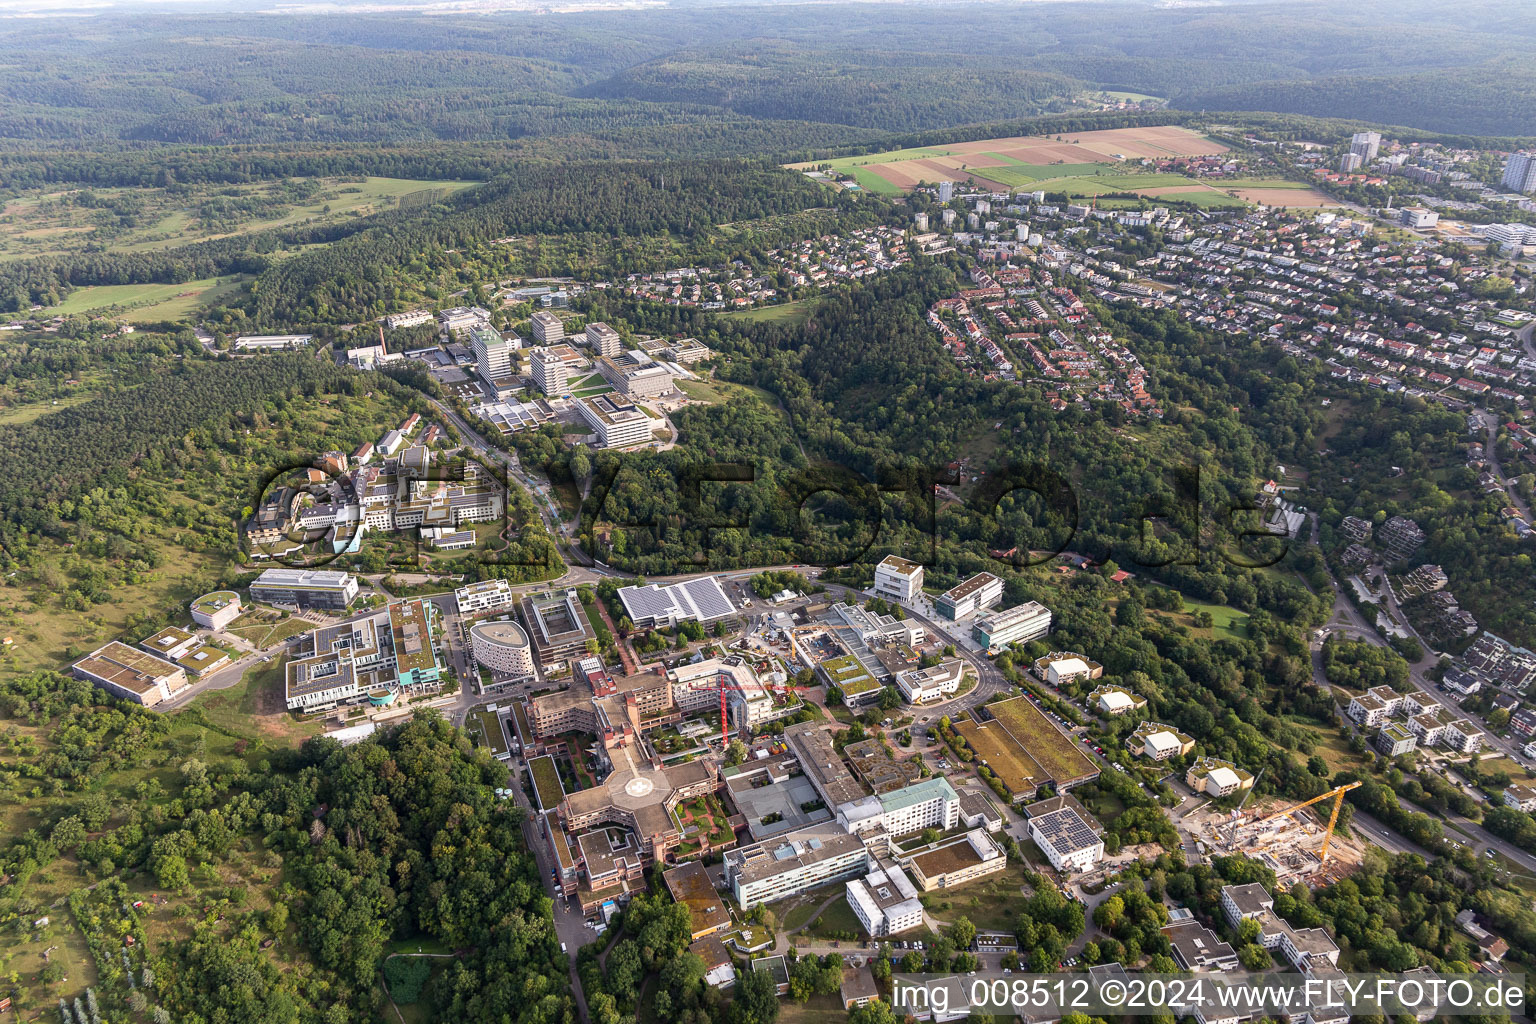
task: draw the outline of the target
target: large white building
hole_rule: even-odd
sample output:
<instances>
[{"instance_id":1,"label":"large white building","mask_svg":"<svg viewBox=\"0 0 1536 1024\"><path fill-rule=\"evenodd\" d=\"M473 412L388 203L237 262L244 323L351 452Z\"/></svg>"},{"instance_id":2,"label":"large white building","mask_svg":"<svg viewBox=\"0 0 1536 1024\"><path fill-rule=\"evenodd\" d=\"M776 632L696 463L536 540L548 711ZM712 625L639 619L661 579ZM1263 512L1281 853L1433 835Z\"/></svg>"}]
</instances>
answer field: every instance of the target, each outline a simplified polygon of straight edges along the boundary
<instances>
[{"instance_id":1,"label":"large white building","mask_svg":"<svg viewBox=\"0 0 1536 1024\"><path fill-rule=\"evenodd\" d=\"M543 345L551 345L565 339L565 332L563 322L556 314L543 310L532 313L531 322L531 329L534 340Z\"/></svg>"},{"instance_id":2,"label":"large white building","mask_svg":"<svg viewBox=\"0 0 1536 1024\"><path fill-rule=\"evenodd\" d=\"M1358 154L1364 164L1369 164L1377 158L1381 141L1380 133L1372 131L1367 131L1354 134L1351 141L1350 152Z\"/></svg>"},{"instance_id":3,"label":"large white building","mask_svg":"<svg viewBox=\"0 0 1536 1024\"><path fill-rule=\"evenodd\" d=\"M725 617L735 610L715 576L706 576L669 585L652 584L620 588L617 593L628 617L638 628L669 627L686 620L706 622Z\"/></svg>"},{"instance_id":4,"label":"large white building","mask_svg":"<svg viewBox=\"0 0 1536 1024\"><path fill-rule=\"evenodd\" d=\"M909 704L926 704L953 695L958 689L964 675L964 662L959 659L948 659L932 667L908 669L895 674L896 685Z\"/></svg>"},{"instance_id":5,"label":"large white building","mask_svg":"<svg viewBox=\"0 0 1536 1024\"><path fill-rule=\"evenodd\" d=\"M621 448L648 442L653 439L653 419L634 404L614 395L599 395L579 399L576 405L582 418L597 435L599 448Z\"/></svg>"},{"instance_id":6,"label":"large white building","mask_svg":"<svg viewBox=\"0 0 1536 1024\"><path fill-rule=\"evenodd\" d=\"M567 365L559 355L549 348L532 349L531 358L533 381L546 396L559 397L569 394L569 377Z\"/></svg>"},{"instance_id":7,"label":"large white building","mask_svg":"<svg viewBox=\"0 0 1536 1024\"><path fill-rule=\"evenodd\" d=\"M478 373L485 382L493 386L514 376L515 372L515 352L521 345L516 339L507 339L489 325L479 325L471 331L470 339Z\"/></svg>"},{"instance_id":8,"label":"large white building","mask_svg":"<svg viewBox=\"0 0 1536 1024\"><path fill-rule=\"evenodd\" d=\"M301 348L309 344L314 336L310 334L298 334L296 335L278 335L260 336L242 335L235 338L232 347L237 351L275 351Z\"/></svg>"},{"instance_id":9,"label":"large white building","mask_svg":"<svg viewBox=\"0 0 1536 1024\"><path fill-rule=\"evenodd\" d=\"M530 676L535 674L534 660L528 635L520 625L510 619L476 623L470 630L472 652L477 664L503 675Z\"/></svg>"},{"instance_id":10,"label":"large white building","mask_svg":"<svg viewBox=\"0 0 1536 1024\"><path fill-rule=\"evenodd\" d=\"M617 356L622 349L623 345L622 339L618 332L609 325L601 322L595 322L587 325L585 329L585 340L597 356L604 357L610 357Z\"/></svg>"},{"instance_id":11,"label":"large white building","mask_svg":"<svg viewBox=\"0 0 1536 1024\"><path fill-rule=\"evenodd\" d=\"M865 834L881 830L892 836L908 835L928 828L946 830L958 827L960 820L960 798L946 778L936 776L888 793L854 799L835 807L838 822L851 832Z\"/></svg>"},{"instance_id":12,"label":"large white building","mask_svg":"<svg viewBox=\"0 0 1536 1024\"><path fill-rule=\"evenodd\" d=\"M1088 871L1103 858L1104 846L1101 835L1071 806L1063 806L1039 815L1030 816L1028 826L1031 839L1047 856L1054 868L1059 871Z\"/></svg>"},{"instance_id":13,"label":"large white building","mask_svg":"<svg viewBox=\"0 0 1536 1024\"><path fill-rule=\"evenodd\" d=\"M1052 613L1046 608L1034 600L1010 608L993 612L976 620L972 629L973 638L990 652L999 650L1015 643L1026 643L1045 636L1050 632Z\"/></svg>"},{"instance_id":14,"label":"large white building","mask_svg":"<svg viewBox=\"0 0 1536 1024\"><path fill-rule=\"evenodd\" d=\"M874 590L879 594L905 602L913 601L922 590L924 577L924 568L921 564L893 555L887 555L875 567Z\"/></svg>"},{"instance_id":15,"label":"large white building","mask_svg":"<svg viewBox=\"0 0 1536 1024\"><path fill-rule=\"evenodd\" d=\"M1503 186L1515 192L1526 193L1536 192L1536 152L1514 152L1507 158L1501 181Z\"/></svg>"},{"instance_id":16,"label":"large white building","mask_svg":"<svg viewBox=\"0 0 1536 1024\"><path fill-rule=\"evenodd\" d=\"M915 888L898 865L881 865L861 879L851 879L845 886L848 903L870 937L881 937L895 935L922 926L924 910Z\"/></svg>"},{"instance_id":17,"label":"large white building","mask_svg":"<svg viewBox=\"0 0 1536 1024\"><path fill-rule=\"evenodd\" d=\"M512 611L517 605L517 596L506 579L495 578L476 582L457 589L455 595L458 612L461 616L473 616L489 612Z\"/></svg>"},{"instance_id":18,"label":"large white building","mask_svg":"<svg viewBox=\"0 0 1536 1024\"><path fill-rule=\"evenodd\" d=\"M346 609L356 598L359 591L357 579L346 572L289 568L272 568L264 571L259 578L250 585L250 595L253 600L273 604L312 608Z\"/></svg>"},{"instance_id":19,"label":"large white building","mask_svg":"<svg viewBox=\"0 0 1536 1024\"><path fill-rule=\"evenodd\" d=\"M870 862L870 855L862 839L830 825L823 824L751 845L727 851L724 858L724 876L742 910L784 898L814 887L864 874Z\"/></svg>"},{"instance_id":20,"label":"large white building","mask_svg":"<svg viewBox=\"0 0 1536 1024\"><path fill-rule=\"evenodd\" d=\"M481 307L455 307L441 311L437 318L440 325L447 330L455 334L469 331L478 326L491 323L491 312Z\"/></svg>"},{"instance_id":21,"label":"large white building","mask_svg":"<svg viewBox=\"0 0 1536 1024\"><path fill-rule=\"evenodd\" d=\"M994 607L1003 597L1003 580L990 573L982 572L976 574L955 587L940 595L934 602L935 611L942 617L952 620L957 620Z\"/></svg>"}]
</instances>

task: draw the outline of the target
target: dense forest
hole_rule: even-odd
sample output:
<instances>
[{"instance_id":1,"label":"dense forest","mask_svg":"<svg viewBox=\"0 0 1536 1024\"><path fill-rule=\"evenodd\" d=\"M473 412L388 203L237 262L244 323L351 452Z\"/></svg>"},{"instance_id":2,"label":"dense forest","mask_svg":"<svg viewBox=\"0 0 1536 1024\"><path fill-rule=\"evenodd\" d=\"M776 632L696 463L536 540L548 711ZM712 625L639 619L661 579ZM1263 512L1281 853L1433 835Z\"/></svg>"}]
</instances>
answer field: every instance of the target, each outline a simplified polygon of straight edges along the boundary
<instances>
[{"instance_id":1,"label":"dense forest","mask_svg":"<svg viewBox=\"0 0 1536 1024\"><path fill-rule=\"evenodd\" d=\"M138 461L180 441L196 426L235 409L252 410L279 394L343 390L360 386L359 376L307 355L294 354L248 361L181 361L135 386L109 389L92 402L64 409L26 424L0 427L0 508L5 509L0 529L7 538L16 531L54 533L59 519L74 519L76 510L70 500L86 487L126 483Z\"/></svg>"},{"instance_id":2,"label":"dense forest","mask_svg":"<svg viewBox=\"0 0 1536 1024\"><path fill-rule=\"evenodd\" d=\"M968 4L963 25L947 10L845 3L820 7L768 4L571 12L553 18L517 11L476 18L381 13L343 17L185 14L138 18L107 11L89 19L38 19L11 27L0 60L10 71L1 84L0 136L13 148L157 144L344 143L552 139L581 156L621 142L629 155L652 155L674 129L679 147L708 137L715 153L745 152L732 137L750 138L759 151L856 141L859 131L901 132L1068 109L1082 87L1150 93L1184 109L1252 109L1368 118L1424 128L1491 134L1536 134L1529 108L1519 103L1533 26L1519 0L1494 0L1470 9L1377 0L1298 13L1293 5L1266 1L1228 9L1143 6L1097 0L1067 5Z\"/></svg>"}]
</instances>

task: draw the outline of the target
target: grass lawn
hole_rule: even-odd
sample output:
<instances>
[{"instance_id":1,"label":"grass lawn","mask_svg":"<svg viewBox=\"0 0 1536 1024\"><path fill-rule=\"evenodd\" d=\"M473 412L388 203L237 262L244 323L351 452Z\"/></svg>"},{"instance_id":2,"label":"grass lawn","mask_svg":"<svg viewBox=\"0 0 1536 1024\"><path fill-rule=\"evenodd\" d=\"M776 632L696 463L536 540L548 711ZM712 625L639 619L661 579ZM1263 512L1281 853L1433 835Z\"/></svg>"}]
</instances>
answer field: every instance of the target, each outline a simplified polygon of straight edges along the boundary
<instances>
[{"instance_id":1,"label":"grass lawn","mask_svg":"<svg viewBox=\"0 0 1536 1024\"><path fill-rule=\"evenodd\" d=\"M196 709L211 725L256 738L277 746L296 746L309 737L319 735L323 729L318 721L301 722L286 710L283 659L277 658L272 663L254 665L245 672L239 684L226 690L212 690L199 695L185 710Z\"/></svg>"},{"instance_id":2,"label":"grass lawn","mask_svg":"<svg viewBox=\"0 0 1536 1024\"><path fill-rule=\"evenodd\" d=\"M802 1004L787 998L781 999L778 1020L782 1024L842 1024L848 1017L837 995L818 995L810 998L806 1003Z\"/></svg>"},{"instance_id":3,"label":"grass lawn","mask_svg":"<svg viewBox=\"0 0 1536 1024\"><path fill-rule=\"evenodd\" d=\"M148 284L89 286L76 289L60 303L43 311L44 315L65 315L109 310L114 308L131 310L132 318L141 321L171 319L184 316L204 303L237 291L242 280L239 275L223 278L208 278L176 284Z\"/></svg>"},{"instance_id":4,"label":"grass lawn","mask_svg":"<svg viewBox=\"0 0 1536 1024\"><path fill-rule=\"evenodd\" d=\"M814 300L802 299L793 301L730 312L723 314L732 318L754 322L768 322L796 324L806 322L814 308Z\"/></svg>"},{"instance_id":5,"label":"grass lawn","mask_svg":"<svg viewBox=\"0 0 1536 1024\"><path fill-rule=\"evenodd\" d=\"M266 620L254 619L250 622L242 625L253 613L248 613L226 630L249 641L260 648L266 649L291 637L315 629L315 622L296 616L281 620Z\"/></svg>"},{"instance_id":6,"label":"grass lawn","mask_svg":"<svg viewBox=\"0 0 1536 1024\"><path fill-rule=\"evenodd\" d=\"M938 890L921 896L924 906L941 919L951 924L964 915L979 929L986 931L1012 931L1025 900L1022 866L1011 861L1004 870L958 888ZM1027 848L1032 844L1021 844L1021 848Z\"/></svg>"},{"instance_id":7,"label":"grass lawn","mask_svg":"<svg viewBox=\"0 0 1536 1024\"><path fill-rule=\"evenodd\" d=\"M0 410L0 425L21 425L29 423L46 414L63 410L69 407L87 402L96 397L96 393L82 390L60 398L9 406Z\"/></svg>"},{"instance_id":8,"label":"grass lawn","mask_svg":"<svg viewBox=\"0 0 1536 1024\"><path fill-rule=\"evenodd\" d=\"M829 936L833 933L850 933L863 936L863 929L847 900L845 895L827 907L816 919L810 929L811 934Z\"/></svg>"}]
</instances>

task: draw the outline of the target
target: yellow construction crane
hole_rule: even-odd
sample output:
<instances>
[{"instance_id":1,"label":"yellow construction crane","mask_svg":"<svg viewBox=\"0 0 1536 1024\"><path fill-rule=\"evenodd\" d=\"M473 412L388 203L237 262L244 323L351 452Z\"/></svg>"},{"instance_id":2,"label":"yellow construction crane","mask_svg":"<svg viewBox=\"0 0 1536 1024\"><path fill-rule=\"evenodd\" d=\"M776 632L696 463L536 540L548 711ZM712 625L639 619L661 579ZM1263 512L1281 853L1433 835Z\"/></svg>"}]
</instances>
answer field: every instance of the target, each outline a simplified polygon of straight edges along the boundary
<instances>
[{"instance_id":1,"label":"yellow construction crane","mask_svg":"<svg viewBox=\"0 0 1536 1024\"><path fill-rule=\"evenodd\" d=\"M1288 816L1295 812L1332 797L1334 798L1334 804L1328 823L1319 859L1319 873L1326 864L1331 839L1345 794L1361 785L1361 781L1354 781L1340 786L1313 798L1287 807L1275 813L1266 816L1252 823L1257 826L1281 817Z\"/></svg>"}]
</instances>

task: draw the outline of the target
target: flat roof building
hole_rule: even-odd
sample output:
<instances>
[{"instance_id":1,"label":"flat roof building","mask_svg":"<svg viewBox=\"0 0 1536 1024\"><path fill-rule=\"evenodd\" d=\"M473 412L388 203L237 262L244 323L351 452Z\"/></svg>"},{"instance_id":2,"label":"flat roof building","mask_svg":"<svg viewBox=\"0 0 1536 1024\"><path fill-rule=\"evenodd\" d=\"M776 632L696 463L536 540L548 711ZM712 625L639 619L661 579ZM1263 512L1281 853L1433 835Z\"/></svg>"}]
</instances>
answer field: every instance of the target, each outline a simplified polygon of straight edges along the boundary
<instances>
[{"instance_id":1,"label":"flat roof building","mask_svg":"<svg viewBox=\"0 0 1536 1024\"><path fill-rule=\"evenodd\" d=\"M702 864L696 860L664 872L663 879L674 901L688 907L691 923L690 941L727 930L732 924L729 913Z\"/></svg>"},{"instance_id":2,"label":"flat roof building","mask_svg":"<svg viewBox=\"0 0 1536 1024\"><path fill-rule=\"evenodd\" d=\"M548 397L560 397L570 394L569 379L569 370L565 361L553 348L534 348L531 353L532 376L535 384Z\"/></svg>"},{"instance_id":3,"label":"flat roof building","mask_svg":"<svg viewBox=\"0 0 1536 1024\"><path fill-rule=\"evenodd\" d=\"M543 345L549 345L565 340L565 333L563 321L555 314L542 309L533 313L531 319L531 330L534 340Z\"/></svg>"},{"instance_id":4,"label":"flat roof building","mask_svg":"<svg viewBox=\"0 0 1536 1024\"><path fill-rule=\"evenodd\" d=\"M1003 597L1003 580L991 573L980 572L942 594L934 602L935 611L939 616L954 621L994 607Z\"/></svg>"},{"instance_id":5,"label":"flat roof building","mask_svg":"<svg viewBox=\"0 0 1536 1024\"><path fill-rule=\"evenodd\" d=\"M561 665L571 659L587 656L587 642L595 640L596 635L589 623L576 590L570 589L556 594L528 595L521 600L521 616L529 634L538 663L547 668Z\"/></svg>"},{"instance_id":6,"label":"flat roof building","mask_svg":"<svg viewBox=\"0 0 1536 1024\"><path fill-rule=\"evenodd\" d=\"M834 825L822 825L725 852L724 874L739 904L744 910L761 903L770 903L822 885L863 874L871 861L862 837L847 833Z\"/></svg>"},{"instance_id":7,"label":"flat roof building","mask_svg":"<svg viewBox=\"0 0 1536 1024\"><path fill-rule=\"evenodd\" d=\"M601 322L587 324L584 334L586 342L593 350L596 355L602 357L615 357L623 350L623 343L620 334L608 324Z\"/></svg>"},{"instance_id":8,"label":"flat roof building","mask_svg":"<svg viewBox=\"0 0 1536 1024\"><path fill-rule=\"evenodd\" d=\"M674 386L672 374L667 368L640 350L634 350L611 356L599 356L595 361L599 373L620 394L632 399L654 397L671 391Z\"/></svg>"},{"instance_id":9,"label":"flat roof building","mask_svg":"<svg viewBox=\"0 0 1536 1024\"><path fill-rule=\"evenodd\" d=\"M617 593L629 618L638 628L666 628L683 621L711 622L731 614L736 610L715 577L707 576L669 585L653 584L620 588Z\"/></svg>"},{"instance_id":10,"label":"flat roof building","mask_svg":"<svg viewBox=\"0 0 1536 1024\"><path fill-rule=\"evenodd\" d=\"M477 664L502 675L515 676L531 676L535 674L533 653L526 631L515 622L508 620L475 623L470 630L472 653Z\"/></svg>"},{"instance_id":11,"label":"flat roof building","mask_svg":"<svg viewBox=\"0 0 1536 1024\"><path fill-rule=\"evenodd\" d=\"M217 630L222 629L239 617L243 610L239 595L234 591L216 591L201 596L191 604L191 615L194 622L208 628Z\"/></svg>"},{"instance_id":12,"label":"flat roof building","mask_svg":"<svg viewBox=\"0 0 1536 1024\"><path fill-rule=\"evenodd\" d=\"M582 418L598 437L598 448L623 448L652 441L655 421L635 404L613 395L598 395L578 399L577 408Z\"/></svg>"},{"instance_id":13,"label":"flat roof building","mask_svg":"<svg viewBox=\"0 0 1536 1024\"><path fill-rule=\"evenodd\" d=\"M869 936L882 937L898 934L922 926L924 909L913 886L899 866L881 865L864 877L852 879L845 884L847 901Z\"/></svg>"},{"instance_id":14,"label":"flat roof building","mask_svg":"<svg viewBox=\"0 0 1536 1024\"><path fill-rule=\"evenodd\" d=\"M911 602L922 591L924 576L924 567L920 564L895 555L887 555L875 566L874 585L875 592L905 602Z\"/></svg>"},{"instance_id":15,"label":"flat roof building","mask_svg":"<svg viewBox=\"0 0 1536 1024\"><path fill-rule=\"evenodd\" d=\"M486 383L494 386L513 377L516 371L516 357L514 353L520 346L520 342L503 338L500 333L488 325L478 325L470 331L470 342L479 375Z\"/></svg>"},{"instance_id":16,"label":"flat roof building","mask_svg":"<svg viewBox=\"0 0 1536 1024\"><path fill-rule=\"evenodd\" d=\"M1062 806L1038 815L1029 814L1028 827L1031 838L1046 855L1057 871L1088 871L1103 858L1104 846L1101 834L1090 817L1070 806Z\"/></svg>"},{"instance_id":17,"label":"flat roof building","mask_svg":"<svg viewBox=\"0 0 1536 1024\"><path fill-rule=\"evenodd\" d=\"M909 704L924 704L943 699L956 693L964 676L965 663L957 658L951 658L929 667L904 670L895 674L896 685Z\"/></svg>"},{"instance_id":18,"label":"flat roof building","mask_svg":"<svg viewBox=\"0 0 1536 1024\"><path fill-rule=\"evenodd\" d=\"M1006 867L1006 855L982 828L973 828L964 835L948 839L922 851L905 857L902 861L917 886L924 891L954 888L1002 870Z\"/></svg>"},{"instance_id":19,"label":"flat roof building","mask_svg":"<svg viewBox=\"0 0 1536 1024\"><path fill-rule=\"evenodd\" d=\"M976 620L972 629L972 638L992 653L1000 650L1014 643L1026 643L1043 637L1050 632L1052 613L1037 601L1029 601L1005 610L995 611Z\"/></svg>"},{"instance_id":20,"label":"flat roof building","mask_svg":"<svg viewBox=\"0 0 1536 1024\"><path fill-rule=\"evenodd\" d=\"M468 584L455 590L456 607L459 615L469 617L483 614L510 611L516 606L517 596L506 579L495 578Z\"/></svg>"},{"instance_id":21,"label":"flat roof building","mask_svg":"<svg viewBox=\"0 0 1536 1024\"><path fill-rule=\"evenodd\" d=\"M253 600L279 605L287 605L306 608L347 609L358 596L358 583L355 577L345 572L291 568L272 568L264 571L259 578L250 585L250 593Z\"/></svg>"},{"instance_id":22,"label":"flat roof building","mask_svg":"<svg viewBox=\"0 0 1536 1024\"><path fill-rule=\"evenodd\" d=\"M114 640L76 662L71 668L76 678L93 683L117 697L148 707L153 707L176 696L189 685L186 671L179 666L147 652L141 651Z\"/></svg>"}]
</instances>

